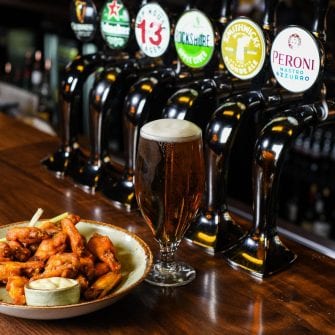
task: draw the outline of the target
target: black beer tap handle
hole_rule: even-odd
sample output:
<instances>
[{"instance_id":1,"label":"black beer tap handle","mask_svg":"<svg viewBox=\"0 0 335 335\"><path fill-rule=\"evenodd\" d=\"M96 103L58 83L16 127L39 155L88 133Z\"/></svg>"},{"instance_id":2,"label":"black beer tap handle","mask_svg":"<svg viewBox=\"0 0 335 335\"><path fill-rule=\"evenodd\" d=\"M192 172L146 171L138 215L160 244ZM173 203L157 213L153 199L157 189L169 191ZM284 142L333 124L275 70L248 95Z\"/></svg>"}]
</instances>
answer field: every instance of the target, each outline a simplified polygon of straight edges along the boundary
<instances>
[{"instance_id":1,"label":"black beer tap handle","mask_svg":"<svg viewBox=\"0 0 335 335\"><path fill-rule=\"evenodd\" d=\"M61 100L60 117L61 141L64 148L70 149L71 145L77 141L77 135L76 131L73 131L75 127L79 122L78 117L74 112L74 106L73 106L75 98L80 94L83 84L91 73L98 67L102 65L105 60L101 53L83 56L79 56L65 68L65 70L61 84L61 88L60 92Z\"/></svg>"},{"instance_id":2,"label":"black beer tap handle","mask_svg":"<svg viewBox=\"0 0 335 335\"><path fill-rule=\"evenodd\" d=\"M82 55L75 58L70 64L66 66L61 83L60 94L60 107L59 111L60 137L61 141L60 148L54 153L42 161L42 164L55 173L60 176L66 174L81 160L83 155L80 150L77 141L77 127L79 123L79 114L75 107L75 101L80 95L83 84L86 80L97 68L110 61L109 57L101 53L96 53L83 56Z\"/></svg>"},{"instance_id":3,"label":"black beer tap handle","mask_svg":"<svg viewBox=\"0 0 335 335\"><path fill-rule=\"evenodd\" d=\"M276 216L277 192L279 181L280 171L283 165L286 152L290 147L294 139L307 127L311 127L317 124L317 122L327 114L327 105L323 102L312 104L304 105L285 111L271 121L262 129L256 143L253 166L254 214L253 227L246 237L240 242L225 252L225 256L227 260L233 267L242 269L251 275L259 278L263 278L273 274L283 269L292 263L296 259L296 255L282 244L277 232L276 221Z\"/></svg>"},{"instance_id":4,"label":"black beer tap handle","mask_svg":"<svg viewBox=\"0 0 335 335\"><path fill-rule=\"evenodd\" d=\"M277 19L276 14L277 9L279 2L279 0L265 0L264 3L264 14L262 24L262 26L264 30L273 32L276 28Z\"/></svg>"},{"instance_id":5,"label":"black beer tap handle","mask_svg":"<svg viewBox=\"0 0 335 335\"><path fill-rule=\"evenodd\" d=\"M326 40L326 21L327 15L329 8L329 0L313 0L314 4L314 15L312 27L312 32L320 41L325 42Z\"/></svg>"}]
</instances>

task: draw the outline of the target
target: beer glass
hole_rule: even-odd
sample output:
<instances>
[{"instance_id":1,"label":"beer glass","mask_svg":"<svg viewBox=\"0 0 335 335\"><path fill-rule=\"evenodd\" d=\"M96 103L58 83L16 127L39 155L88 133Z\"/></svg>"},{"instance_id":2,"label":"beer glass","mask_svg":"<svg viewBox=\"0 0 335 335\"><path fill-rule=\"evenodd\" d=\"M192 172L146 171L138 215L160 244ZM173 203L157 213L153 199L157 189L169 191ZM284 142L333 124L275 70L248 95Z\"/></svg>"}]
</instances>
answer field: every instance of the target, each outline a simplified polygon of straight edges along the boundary
<instances>
[{"instance_id":1,"label":"beer glass","mask_svg":"<svg viewBox=\"0 0 335 335\"><path fill-rule=\"evenodd\" d=\"M146 279L149 283L160 286L179 286L187 284L195 278L195 270L188 264L175 261L175 253L184 235L196 213L200 205L205 183L204 161L201 129L193 123L185 120L173 119L159 119L146 124L141 128L135 170L135 188L136 198L143 217L153 233L156 240L159 244L160 250L160 258L155 262L151 271Z\"/></svg>"}]
</instances>

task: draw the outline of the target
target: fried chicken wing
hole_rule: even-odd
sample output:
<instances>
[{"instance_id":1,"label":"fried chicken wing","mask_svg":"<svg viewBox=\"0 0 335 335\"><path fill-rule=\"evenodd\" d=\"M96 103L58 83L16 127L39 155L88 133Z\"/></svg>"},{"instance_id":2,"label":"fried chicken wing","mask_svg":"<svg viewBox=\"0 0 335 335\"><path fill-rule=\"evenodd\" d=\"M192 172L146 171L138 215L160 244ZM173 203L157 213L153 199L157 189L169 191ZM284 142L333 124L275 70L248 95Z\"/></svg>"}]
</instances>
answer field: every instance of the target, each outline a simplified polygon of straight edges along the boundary
<instances>
[{"instance_id":1,"label":"fried chicken wing","mask_svg":"<svg viewBox=\"0 0 335 335\"><path fill-rule=\"evenodd\" d=\"M93 255L92 255L87 252L86 251L85 255L79 257L80 265L80 272L88 278L88 280L92 280L94 278L95 274L95 270L94 259Z\"/></svg>"},{"instance_id":2,"label":"fried chicken wing","mask_svg":"<svg viewBox=\"0 0 335 335\"><path fill-rule=\"evenodd\" d=\"M75 226L75 224L81 219L78 217L73 215L69 215L69 216L62 220L61 221L61 225L62 229L67 235L69 239L71 247L71 250L75 253L79 255L82 255L85 249L85 240L81 235Z\"/></svg>"},{"instance_id":3,"label":"fried chicken wing","mask_svg":"<svg viewBox=\"0 0 335 335\"><path fill-rule=\"evenodd\" d=\"M100 262L95 264L95 278L97 278L105 274L110 271L110 268L108 264L103 262Z\"/></svg>"},{"instance_id":4,"label":"fried chicken wing","mask_svg":"<svg viewBox=\"0 0 335 335\"><path fill-rule=\"evenodd\" d=\"M79 276L75 278L78 282L80 286L80 289L82 295L86 290L87 290L89 286L89 282L87 278L83 275L80 274Z\"/></svg>"},{"instance_id":5,"label":"fried chicken wing","mask_svg":"<svg viewBox=\"0 0 335 335\"><path fill-rule=\"evenodd\" d=\"M56 254L50 257L46 264L44 272L39 275L34 277L34 279L45 278L55 277L76 278L79 272L80 264L79 256L74 253L59 253L61 254Z\"/></svg>"},{"instance_id":6,"label":"fried chicken wing","mask_svg":"<svg viewBox=\"0 0 335 335\"><path fill-rule=\"evenodd\" d=\"M12 299L14 304L20 305L24 305L26 302L24 290L24 286L29 282L29 279L25 277L21 276L12 276L8 278L8 281L6 286L6 290L7 290L9 295Z\"/></svg>"},{"instance_id":7,"label":"fried chicken wing","mask_svg":"<svg viewBox=\"0 0 335 335\"><path fill-rule=\"evenodd\" d=\"M8 243L6 242L0 242L0 258L3 259L10 259L12 255L11 249Z\"/></svg>"},{"instance_id":8,"label":"fried chicken wing","mask_svg":"<svg viewBox=\"0 0 335 335\"><path fill-rule=\"evenodd\" d=\"M9 241L8 244L11 250L12 256L15 258L13 259L21 262L27 261L29 258L31 254L30 250L22 245L20 242L16 241Z\"/></svg>"},{"instance_id":9,"label":"fried chicken wing","mask_svg":"<svg viewBox=\"0 0 335 335\"><path fill-rule=\"evenodd\" d=\"M28 245L38 243L47 238L49 238L48 234L37 227L13 227L7 231L6 236L7 241L17 241L25 245Z\"/></svg>"},{"instance_id":10,"label":"fried chicken wing","mask_svg":"<svg viewBox=\"0 0 335 335\"><path fill-rule=\"evenodd\" d=\"M91 300L104 297L105 296L120 282L121 278L121 273L109 272L98 278L86 291L85 290L84 296L87 300Z\"/></svg>"},{"instance_id":11,"label":"fried chicken wing","mask_svg":"<svg viewBox=\"0 0 335 335\"><path fill-rule=\"evenodd\" d=\"M0 281L5 282L7 282L8 278L12 276L18 276L25 275L29 277L36 275L42 270L44 266L44 262L38 261L17 262L15 261L8 261L6 262L0 262Z\"/></svg>"},{"instance_id":12,"label":"fried chicken wing","mask_svg":"<svg viewBox=\"0 0 335 335\"><path fill-rule=\"evenodd\" d=\"M62 253L66 248L67 234L62 231L61 231L49 238L42 241L38 247L33 257L33 259L46 261L52 256L58 253Z\"/></svg>"},{"instance_id":13,"label":"fried chicken wing","mask_svg":"<svg viewBox=\"0 0 335 335\"><path fill-rule=\"evenodd\" d=\"M56 224L56 223L49 221L47 221L40 224L38 228L39 228L43 231L47 233L47 234L51 236L61 231L61 227L60 224Z\"/></svg>"},{"instance_id":14,"label":"fried chicken wing","mask_svg":"<svg viewBox=\"0 0 335 335\"><path fill-rule=\"evenodd\" d=\"M101 261L107 263L112 271L116 272L120 272L121 268L121 263L117 260L115 248L112 242L109 237L105 236L95 233L88 242L87 246L89 251Z\"/></svg>"}]
</instances>

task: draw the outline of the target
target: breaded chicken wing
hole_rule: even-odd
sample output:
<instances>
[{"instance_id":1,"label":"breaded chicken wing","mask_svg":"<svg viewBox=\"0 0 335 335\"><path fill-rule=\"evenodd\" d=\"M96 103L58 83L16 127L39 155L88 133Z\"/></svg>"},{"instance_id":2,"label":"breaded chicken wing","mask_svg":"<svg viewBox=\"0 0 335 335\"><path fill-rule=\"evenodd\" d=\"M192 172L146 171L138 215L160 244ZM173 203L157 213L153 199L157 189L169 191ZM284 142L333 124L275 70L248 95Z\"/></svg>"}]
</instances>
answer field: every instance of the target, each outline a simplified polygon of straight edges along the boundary
<instances>
[{"instance_id":1,"label":"breaded chicken wing","mask_svg":"<svg viewBox=\"0 0 335 335\"><path fill-rule=\"evenodd\" d=\"M95 233L88 242L87 247L89 251L101 261L107 263L112 271L116 272L120 272L121 268L121 263L117 260L115 248L112 242L108 236L104 236L97 233Z\"/></svg>"},{"instance_id":2,"label":"breaded chicken wing","mask_svg":"<svg viewBox=\"0 0 335 335\"><path fill-rule=\"evenodd\" d=\"M41 272L44 266L44 262L40 261L30 261L24 262L9 261L5 262L0 262L0 281L5 282L7 282L8 278L15 275L19 276L24 275L28 277L30 277L36 275Z\"/></svg>"},{"instance_id":3,"label":"breaded chicken wing","mask_svg":"<svg viewBox=\"0 0 335 335\"><path fill-rule=\"evenodd\" d=\"M45 269L42 273L34 277L34 279L44 278L57 277L72 278L76 278L78 275L80 264L79 256L74 253L59 253L61 254L56 254L50 257L46 264Z\"/></svg>"},{"instance_id":4,"label":"breaded chicken wing","mask_svg":"<svg viewBox=\"0 0 335 335\"><path fill-rule=\"evenodd\" d=\"M46 261L52 256L58 253L62 253L66 248L67 234L62 231L61 231L49 238L42 241L38 247L33 257L31 257L35 260L39 260Z\"/></svg>"},{"instance_id":5,"label":"breaded chicken wing","mask_svg":"<svg viewBox=\"0 0 335 335\"><path fill-rule=\"evenodd\" d=\"M43 231L37 227L13 227L7 231L6 236L7 241L17 241L25 245L28 245L38 243L47 238L49 238L49 235L44 231Z\"/></svg>"},{"instance_id":6,"label":"breaded chicken wing","mask_svg":"<svg viewBox=\"0 0 335 335\"><path fill-rule=\"evenodd\" d=\"M12 276L8 278L8 283L7 281L6 289L14 304L19 305L24 305L26 302L24 287L29 281L29 279L25 277L21 276Z\"/></svg>"},{"instance_id":7,"label":"breaded chicken wing","mask_svg":"<svg viewBox=\"0 0 335 335\"><path fill-rule=\"evenodd\" d=\"M121 273L109 272L104 275L100 277L85 291L84 295L87 300L91 300L104 297L105 296L120 282L121 278Z\"/></svg>"},{"instance_id":8,"label":"breaded chicken wing","mask_svg":"<svg viewBox=\"0 0 335 335\"><path fill-rule=\"evenodd\" d=\"M71 250L75 253L79 255L82 255L85 249L85 240L81 235L75 226L75 224L81 219L78 217L73 215L69 215L69 216L62 220L61 221L61 226L64 233L66 233L69 239L71 247Z\"/></svg>"}]
</instances>

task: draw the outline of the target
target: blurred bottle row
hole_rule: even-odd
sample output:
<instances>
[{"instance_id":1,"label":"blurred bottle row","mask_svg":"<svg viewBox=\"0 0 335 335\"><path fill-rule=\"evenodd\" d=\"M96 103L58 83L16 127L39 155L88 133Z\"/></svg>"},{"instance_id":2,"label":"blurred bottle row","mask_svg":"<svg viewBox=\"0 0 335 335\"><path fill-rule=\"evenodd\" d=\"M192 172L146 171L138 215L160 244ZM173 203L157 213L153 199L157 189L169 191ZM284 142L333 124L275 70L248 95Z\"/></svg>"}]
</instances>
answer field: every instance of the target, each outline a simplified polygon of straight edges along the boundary
<instances>
[{"instance_id":1,"label":"blurred bottle row","mask_svg":"<svg viewBox=\"0 0 335 335\"><path fill-rule=\"evenodd\" d=\"M0 90L1 110L16 116L27 115L39 118L54 128L57 126L58 85L61 72L65 65L77 55L80 47L72 34L66 15L69 4L61 1L58 5L34 0L26 4L15 1L9 3L0 1L0 79L2 90ZM33 108L24 108L28 93L33 102ZM16 104L13 100L15 96L22 99L22 104ZM13 95L9 94L12 90Z\"/></svg>"},{"instance_id":2,"label":"blurred bottle row","mask_svg":"<svg viewBox=\"0 0 335 335\"><path fill-rule=\"evenodd\" d=\"M283 172L282 181L280 210L280 214L284 219L305 229L321 237L335 239L335 176L333 172L335 169L335 130L330 126L326 127L320 128L306 132L299 136L295 142L293 148L287 158L286 167Z\"/></svg>"}]
</instances>

